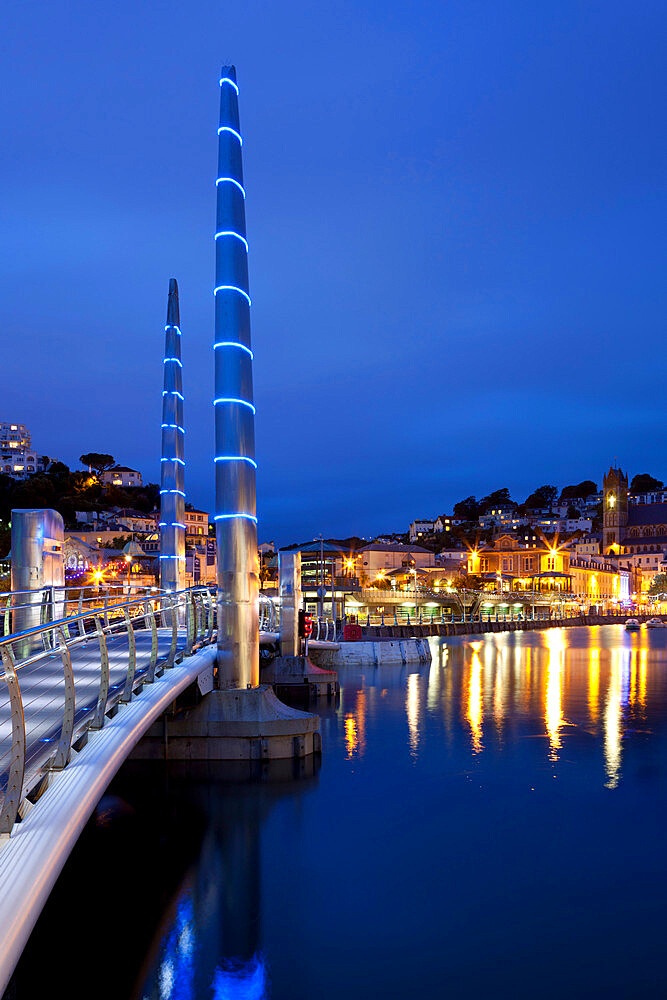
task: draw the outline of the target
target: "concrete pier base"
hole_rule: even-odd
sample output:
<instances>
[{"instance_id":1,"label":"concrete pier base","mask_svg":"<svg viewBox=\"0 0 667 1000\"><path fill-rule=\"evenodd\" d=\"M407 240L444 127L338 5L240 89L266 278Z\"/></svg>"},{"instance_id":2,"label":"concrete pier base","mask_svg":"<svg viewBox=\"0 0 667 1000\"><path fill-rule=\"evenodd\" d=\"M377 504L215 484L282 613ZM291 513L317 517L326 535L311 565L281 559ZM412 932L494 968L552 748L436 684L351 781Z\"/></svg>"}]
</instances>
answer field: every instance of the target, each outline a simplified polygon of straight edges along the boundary
<instances>
[{"instance_id":1,"label":"concrete pier base","mask_svg":"<svg viewBox=\"0 0 667 1000\"><path fill-rule=\"evenodd\" d=\"M165 715L140 743L133 754L135 758L156 758L174 760L269 760L305 757L321 751L320 721L318 716L283 705L268 685L252 689L234 689L210 692L194 707L181 710L174 716Z\"/></svg>"},{"instance_id":2,"label":"concrete pier base","mask_svg":"<svg viewBox=\"0 0 667 1000\"><path fill-rule=\"evenodd\" d=\"M324 669L338 669L348 666L390 665L430 663L432 657L427 638L408 638L392 640L340 642L338 648L324 649L311 649L310 654L316 665Z\"/></svg>"},{"instance_id":3,"label":"concrete pier base","mask_svg":"<svg viewBox=\"0 0 667 1000\"><path fill-rule=\"evenodd\" d=\"M279 696L284 688L285 694L298 689L310 698L329 697L334 696L340 691L336 671L322 669L311 662L308 656L280 656L275 658L266 665L260 668L260 672L262 683L271 684Z\"/></svg>"}]
</instances>

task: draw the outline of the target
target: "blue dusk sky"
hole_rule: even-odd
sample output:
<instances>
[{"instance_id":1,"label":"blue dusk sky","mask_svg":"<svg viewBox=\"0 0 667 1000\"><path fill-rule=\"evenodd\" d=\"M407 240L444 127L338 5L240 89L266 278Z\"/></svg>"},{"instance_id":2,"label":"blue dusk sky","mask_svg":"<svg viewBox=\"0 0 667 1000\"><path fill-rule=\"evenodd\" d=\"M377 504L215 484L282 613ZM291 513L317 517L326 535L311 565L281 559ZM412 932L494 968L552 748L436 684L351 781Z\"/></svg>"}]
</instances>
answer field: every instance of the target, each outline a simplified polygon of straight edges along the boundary
<instances>
[{"instance_id":1,"label":"blue dusk sky","mask_svg":"<svg viewBox=\"0 0 667 1000\"><path fill-rule=\"evenodd\" d=\"M4 5L0 64L2 224L2 419L28 424L36 449L75 466L83 451L107 451L154 482L159 478L162 360L168 279L175 275L181 290L188 498L213 511L213 304L216 143L220 65L234 62L240 84L254 349L260 541L404 530L411 518L447 512L459 498L505 486L520 500L537 485L597 479L615 458L629 471L667 476L665 365L665 48L667 8L663 0L537 3L533 1L221 2L14 0Z\"/></svg>"}]
</instances>

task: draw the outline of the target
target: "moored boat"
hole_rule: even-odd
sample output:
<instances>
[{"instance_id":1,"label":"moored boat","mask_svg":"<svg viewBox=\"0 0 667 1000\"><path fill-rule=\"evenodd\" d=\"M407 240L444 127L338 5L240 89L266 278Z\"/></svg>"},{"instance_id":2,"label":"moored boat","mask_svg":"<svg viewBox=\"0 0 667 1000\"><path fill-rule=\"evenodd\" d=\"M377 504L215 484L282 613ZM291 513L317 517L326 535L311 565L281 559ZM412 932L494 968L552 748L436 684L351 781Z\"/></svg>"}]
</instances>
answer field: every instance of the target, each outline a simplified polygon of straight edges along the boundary
<instances>
[{"instance_id":1,"label":"moored boat","mask_svg":"<svg viewBox=\"0 0 667 1000\"><path fill-rule=\"evenodd\" d=\"M637 619L630 618L626 620L625 627L625 631L637 631L640 629L640 625Z\"/></svg>"}]
</instances>

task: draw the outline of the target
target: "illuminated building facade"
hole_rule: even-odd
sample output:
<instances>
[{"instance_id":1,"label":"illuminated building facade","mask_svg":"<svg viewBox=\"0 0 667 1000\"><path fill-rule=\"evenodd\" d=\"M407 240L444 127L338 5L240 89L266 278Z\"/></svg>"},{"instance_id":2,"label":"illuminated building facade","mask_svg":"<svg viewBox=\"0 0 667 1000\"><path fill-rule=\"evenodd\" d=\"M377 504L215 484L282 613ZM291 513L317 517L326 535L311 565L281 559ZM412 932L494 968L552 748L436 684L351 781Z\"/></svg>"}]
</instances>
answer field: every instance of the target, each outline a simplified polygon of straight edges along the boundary
<instances>
[{"instance_id":1,"label":"illuminated building facade","mask_svg":"<svg viewBox=\"0 0 667 1000\"><path fill-rule=\"evenodd\" d=\"M502 535L493 544L471 551L468 558L468 574L479 577L485 590L532 591L595 603L628 599L639 587L639 579L629 566L619 566L615 560L599 556L578 556L566 548L553 547L541 542L528 549L510 535Z\"/></svg>"},{"instance_id":2,"label":"illuminated building facade","mask_svg":"<svg viewBox=\"0 0 667 1000\"><path fill-rule=\"evenodd\" d=\"M628 477L619 468L610 468L603 482L603 550L609 558L632 566L634 570L641 571L642 589L647 590L655 574L666 572L667 567L667 502L629 502L628 487Z\"/></svg>"}]
</instances>

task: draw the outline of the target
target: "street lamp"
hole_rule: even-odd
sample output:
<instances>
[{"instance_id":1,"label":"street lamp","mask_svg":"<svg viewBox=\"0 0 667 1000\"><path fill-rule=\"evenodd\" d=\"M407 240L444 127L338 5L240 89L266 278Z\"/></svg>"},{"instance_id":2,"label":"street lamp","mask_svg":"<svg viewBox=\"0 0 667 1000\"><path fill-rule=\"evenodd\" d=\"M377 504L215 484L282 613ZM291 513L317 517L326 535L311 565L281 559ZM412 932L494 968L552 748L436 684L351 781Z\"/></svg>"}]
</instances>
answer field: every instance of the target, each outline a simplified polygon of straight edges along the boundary
<instances>
[{"instance_id":1,"label":"street lamp","mask_svg":"<svg viewBox=\"0 0 667 1000\"><path fill-rule=\"evenodd\" d=\"M127 568L128 580L127 587L128 599L131 591L131 575L132 558L129 554L125 554L124 558L127 564Z\"/></svg>"}]
</instances>

